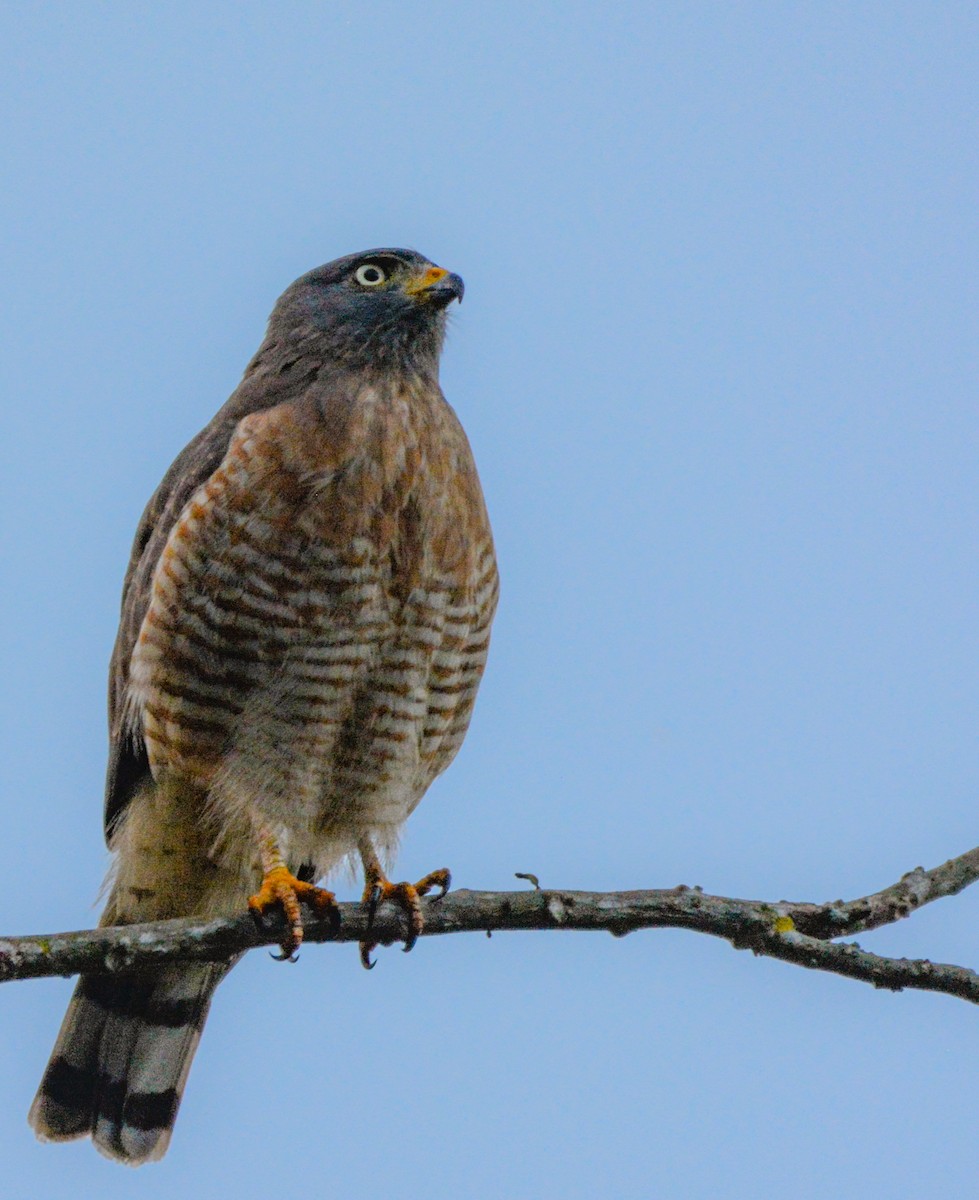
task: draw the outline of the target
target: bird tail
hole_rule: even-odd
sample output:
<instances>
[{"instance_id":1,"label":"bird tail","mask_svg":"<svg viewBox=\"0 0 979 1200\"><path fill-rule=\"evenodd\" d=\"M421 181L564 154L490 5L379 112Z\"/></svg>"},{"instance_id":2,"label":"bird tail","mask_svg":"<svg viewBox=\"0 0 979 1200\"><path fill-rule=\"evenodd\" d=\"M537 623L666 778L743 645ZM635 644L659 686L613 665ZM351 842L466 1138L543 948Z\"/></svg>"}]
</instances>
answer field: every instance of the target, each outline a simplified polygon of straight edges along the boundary
<instances>
[{"instance_id":1,"label":"bird tail","mask_svg":"<svg viewBox=\"0 0 979 1200\"><path fill-rule=\"evenodd\" d=\"M231 964L173 966L147 975L80 977L28 1119L41 1141L65 1141L90 1134L96 1147L107 1156L132 1165L159 1159L166 1152L187 1078L214 991Z\"/></svg>"},{"instance_id":2,"label":"bird tail","mask_svg":"<svg viewBox=\"0 0 979 1200\"><path fill-rule=\"evenodd\" d=\"M186 963L126 974L80 976L28 1119L40 1140L63 1141L89 1135L102 1154L132 1165L162 1158L169 1142L183 1090L216 987L237 959L207 964ZM106 927L192 915L210 917L241 910L250 877L239 861L215 862L210 854L214 834L201 814L203 797L178 782L159 784L149 781L132 798L110 841L116 860L108 883L109 893L99 926Z\"/></svg>"}]
</instances>

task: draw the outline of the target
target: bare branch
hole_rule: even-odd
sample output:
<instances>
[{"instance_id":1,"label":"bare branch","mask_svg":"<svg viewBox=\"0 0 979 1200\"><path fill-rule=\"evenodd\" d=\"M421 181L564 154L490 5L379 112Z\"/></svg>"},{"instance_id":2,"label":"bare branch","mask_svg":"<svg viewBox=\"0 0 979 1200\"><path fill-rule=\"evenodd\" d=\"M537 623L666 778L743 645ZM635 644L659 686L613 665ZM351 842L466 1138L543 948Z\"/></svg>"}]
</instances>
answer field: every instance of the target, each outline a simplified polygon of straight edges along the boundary
<instances>
[{"instance_id":1,"label":"bare branch","mask_svg":"<svg viewBox=\"0 0 979 1200\"><path fill-rule=\"evenodd\" d=\"M912 988L945 993L979 1004L979 975L964 967L877 956L855 945L830 940L894 923L928 902L954 895L979 879L979 847L928 872L918 867L889 888L855 900L825 903L765 902L713 896L691 887L604 893L542 889L530 873L519 875L536 886L519 892L479 892L458 889L439 901L424 902L425 937L450 933L556 929L603 931L619 937L643 928L677 927L725 939L737 948L814 969L826 971L894 990ZM222 961L256 947L279 944L286 932L282 917L269 917L259 926L247 913L235 918L206 921L188 919L43 936L0 938L0 981L60 975L131 972L178 961ZM341 904L339 926L327 916L305 913L305 940L309 943L374 941L389 944L403 939L407 932L404 914L391 904L381 904L370 931L363 905Z\"/></svg>"}]
</instances>

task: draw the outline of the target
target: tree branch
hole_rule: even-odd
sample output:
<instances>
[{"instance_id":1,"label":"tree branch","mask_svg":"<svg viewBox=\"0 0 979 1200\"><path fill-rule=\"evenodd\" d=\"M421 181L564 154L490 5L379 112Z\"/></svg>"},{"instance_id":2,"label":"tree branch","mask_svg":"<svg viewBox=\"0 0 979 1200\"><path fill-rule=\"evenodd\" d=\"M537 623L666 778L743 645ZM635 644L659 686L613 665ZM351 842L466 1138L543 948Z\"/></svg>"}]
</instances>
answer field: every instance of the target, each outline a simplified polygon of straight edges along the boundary
<instances>
[{"instance_id":1,"label":"tree branch","mask_svg":"<svg viewBox=\"0 0 979 1200\"><path fill-rule=\"evenodd\" d=\"M923 905L956 894L979 879L979 847L928 871L916 868L890 887L859 899L822 904L755 901L714 896L683 885L673 889L599 893L539 888L533 876L520 875L536 886L516 893L457 890L441 900L424 902L425 936L464 932L555 929L604 931L619 937L640 929L667 927L686 929L725 939L736 948L896 990L911 988L943 993L979 1003L979 974L962 967L916 960L886 958L832 939L874 929L901 919ZM247 913L235 918L204 921L186 919L52 935L0 938L0 981L60 975L123 973L180 961L221 961L255 947L279 944L286 932L284 920L276 915L257 923ZM340 904L340 920L304 912L306 943L376 941L387 945L403 939L408 931L404 913L390 903L381 904L370 931L362 904Z\"/></svg>"}]
</instances>

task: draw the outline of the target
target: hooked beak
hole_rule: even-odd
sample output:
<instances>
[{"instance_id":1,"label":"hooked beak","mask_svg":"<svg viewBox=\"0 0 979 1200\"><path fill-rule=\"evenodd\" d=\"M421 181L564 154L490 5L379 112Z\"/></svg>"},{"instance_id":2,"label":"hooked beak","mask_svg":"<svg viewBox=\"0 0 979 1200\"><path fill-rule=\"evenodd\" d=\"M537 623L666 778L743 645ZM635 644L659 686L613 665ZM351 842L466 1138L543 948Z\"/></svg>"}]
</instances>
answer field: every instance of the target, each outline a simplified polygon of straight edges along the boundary
<instances>
[{"instance_id":1,"label":"hooked beak","mask_svg":"<svg viewBox=\"0 0 979 1200\"><path fill-rule=\"evenodd\" d=\"M418 300L436 304L439 307L445 307L453 300L462 301L464 293L464 283L461 277L442 268L433 266L419 273L417 277L408 282L405 286L406 293Z\"/></svg>"}]
</instances>

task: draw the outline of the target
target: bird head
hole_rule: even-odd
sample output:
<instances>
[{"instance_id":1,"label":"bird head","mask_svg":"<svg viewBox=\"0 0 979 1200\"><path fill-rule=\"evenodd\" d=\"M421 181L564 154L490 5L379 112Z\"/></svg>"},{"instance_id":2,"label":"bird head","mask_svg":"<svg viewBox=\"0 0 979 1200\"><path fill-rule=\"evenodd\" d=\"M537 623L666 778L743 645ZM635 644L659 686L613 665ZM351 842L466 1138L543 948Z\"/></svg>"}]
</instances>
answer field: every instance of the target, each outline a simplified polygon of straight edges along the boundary
<instances>
[{"instance_id":1,"label":"bird head","mask_svg":"<svg viewBox=\"0 0 979 1200\"><path fill-rule=\"evenodd\" d=\"M447 305L463 298L463 279L409 249L381 248L339 258L300 277L279 299L271 317L270 332L288 333L290 340L313 336L339 365L352 367L436 369L445 331Z\"/></svg>"}]
</instances>

